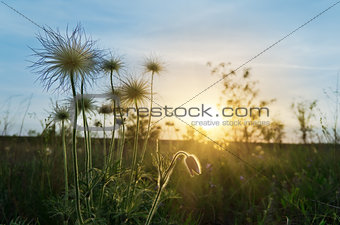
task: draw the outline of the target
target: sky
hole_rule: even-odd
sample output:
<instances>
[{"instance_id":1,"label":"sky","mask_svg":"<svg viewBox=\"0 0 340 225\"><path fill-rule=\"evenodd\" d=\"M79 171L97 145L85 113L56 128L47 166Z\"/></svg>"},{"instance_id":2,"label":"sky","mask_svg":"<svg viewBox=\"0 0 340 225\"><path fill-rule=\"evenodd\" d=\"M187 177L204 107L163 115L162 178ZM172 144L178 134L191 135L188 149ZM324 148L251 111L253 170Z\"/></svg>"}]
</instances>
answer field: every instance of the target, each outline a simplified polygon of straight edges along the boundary
<instances>
[{"instance_id":1,"label":"sky","mask_svg":"<svg viewBox=\"0 0 340 225\"><path fill-rule=\"evenodd\" d=\"M210 69L205 65L209 61L215 64L222 62L230 62L234 68L242 64L337 1L329 0L282 0L274 1L266 0L250 1L194 0L182 1L178 0L168 1L137 0L127 1L8 1L4 1L40 25L45 25L64 31L67 26L74 27L77 23L81 23L87 34L97 41L100 48L109 50L122 57L126 63L128 73L141 75L143 60L150 55L157 55L166 64L166 71L155 78L156 102L161 105L178 106L206 88L221 77L210 75ZM248 64L254 79L259 81L260 93L261 98L276 98L277 102L270 107L271 115L278 118L286 124L287 136L285 141L296 141L297 122L290 108L291 103L299 99L310 101L317 99L319 103L318 111L331 116L334 104L324 93L324 89L335 90L337 74L340 70L340 3L311 23L301 29ZM37 80L38 75L32 72L29 67L34 59L31 48L40 48L36 36L42 30L4 5L0 4L0 115L2 119L9 109L12 120L11 133L18 133L27 107L27 100L32 96L31 104L24 122L24 133L31 129L41 130L41 122L47 116L51 105L50 99L59 100L67 97L70 93L57 93L47 92ZM219 101L223 87L221 81L184 106L195 106L203 104L215 106ZM106 84L104 80L95 87L93 92ZM184 127L181 121L173 120L183 131ZM190 124L190 118L185 119Z\"/></svg>"}]
</instances>

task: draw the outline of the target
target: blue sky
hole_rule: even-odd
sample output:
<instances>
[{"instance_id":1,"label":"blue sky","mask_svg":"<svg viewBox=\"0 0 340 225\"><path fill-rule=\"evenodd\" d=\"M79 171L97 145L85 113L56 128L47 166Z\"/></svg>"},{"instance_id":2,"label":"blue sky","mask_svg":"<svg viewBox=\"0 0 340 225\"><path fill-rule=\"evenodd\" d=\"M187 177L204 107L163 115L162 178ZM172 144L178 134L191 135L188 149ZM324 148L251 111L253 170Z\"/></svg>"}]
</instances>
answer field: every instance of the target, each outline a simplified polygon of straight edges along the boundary
<instances>
[{"instance_id":1,"label":"blue sky","mask_svg":"<svg viewBox=\"0 0 340 225\"><path fill-rule=\"evenodd\" d=\"M158 104L179 105L215 81L219 78L210 75L206 62L230 62L236 67L335 2L328 0L317 1L295 0L224 1L220 0L206 1L200 0L178 1L146 1L4 1L40 24L64 30L67 25L72 27L80 21L87 33L97 40L100 47L111 50L124 57L130 71L138 74L141 70L141 65L145 57L151 54L159 55L167 66L166 72L155 80ZM299 98L319 100L321 112L329 113L330 103L323 94L323 90L329 87L334 87L337 73L340 68L340 4L316 20L276 46L247 66L252 68L253 78L260 81L261 96L265 98L277 97L277 102L271 107L271 112L287 124L288 130L295 128L297 124L289 108L292 101ZM25 122L25 130L40 128L39 120L45 117L50 106L49 98L61 99L68 95L47 93L36 80L37 76L28 69L32 52L29 47L37 48L39 44L35 37L39 30L38 28L0 3L0 49L0 103L2 115L8 107L8 99L11 98L14 123L12 133L17 132L22 113L16 109L22 107L22 101L33 93L32 104L29 111L37 116L30 115ZM222 88L221 84L210 89L187 105L207 104L216 105Z\"/></svg>"}]
</instances>

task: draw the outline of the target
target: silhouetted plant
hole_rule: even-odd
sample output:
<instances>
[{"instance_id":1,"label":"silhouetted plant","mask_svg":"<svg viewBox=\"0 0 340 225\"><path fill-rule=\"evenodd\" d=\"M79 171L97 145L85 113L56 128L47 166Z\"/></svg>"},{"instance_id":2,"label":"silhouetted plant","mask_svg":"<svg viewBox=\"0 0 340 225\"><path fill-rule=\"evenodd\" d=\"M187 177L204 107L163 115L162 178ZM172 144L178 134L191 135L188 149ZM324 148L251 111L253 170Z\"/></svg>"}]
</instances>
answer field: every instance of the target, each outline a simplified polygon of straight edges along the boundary
<instances>
[{"instance_id":1,"label":"silhouetted plant","mask_svg":"<svg viewBox=\"0 0 340 225\"><path fill-rule=\"evenodd\" d=\"M147 96L149 92L149 87L147 83L143 80L139 79L129 78L122 86L120 92L122 104L125 106L134 106L136 111L136 128L134 140L133 153L131 167L130 180L127 191L127 204L130 204L131 199L131 195L133 195L134 190L136 181L137 173L137 167L138 145L139 122L140 117L139 116L139 105L145 103ZM132 194L129 192L132 184ZM134 179L134 173L136 174Z\"/></svg>"},{"instance_id":2,"label":"silhouetted plant","mask_svg":"<svg viewBox=\"0 0 340 225\"><path fill-rule=\"evenodd\" d=\"M103 130L104 145L103 150L104 168L109 164L110 160L107 160L106 142L106 117L107 115L112 113L113 110L111 106L112 105L104 104L98 109L99 114L102 114L104 118L102 126ZM109 159L112 153L112 150L110 148L110 152L109 157Z\"/></svg>"},{"instance_id":3,"label":"silhouetted plant","mask_svg":"<svg viewBox=\"0 0 340 225\"><path fill-rule=\"evenodd\" d=\"M171 176L174 168L176 164L177 160L180 156L184 156L184 163L186 166L191 177L192 176L201 174L201 168L200 163L196 156L188 153L184 151L179 151L175 153L168 167L163 169L164 165L164 161L163 163L161 157L159 150L158 142L157 141L156 152L156 156L158 175L158 179L157 184L158 182L158 187L156 195L151 208L148 215L145 225L149 225L157 209L161 195L165 188L168 183Z\"/></svg>"},{"instance_id":4,"label":"silhouetted plant","mask_svg":"<svg viewBox=\"0 0 340 225\"><path fill-rule=\"evenodd\" d=\"M99 65L101 53L95 46L95 42L88 38L80 25L78 25L70 34L67 30L64 36L59 31L55 31L50 28L45 28L43 34L39 34L37 38L43 48L33 50L37 59L32 66L35 72L41 75L38 77L48 91L55 83L57 86L57 90L72 90L73 99L76 99L77 95L76 88L80 81L82 91L85 83L94 79L97 75L100 68ZM78 163L76 145L76 141L78 106L77 102L75 101L74 111L73 138L72 137L73 151L73 160L75 187L75 203L78 222L82 224L83 220L80 202L80 195L79 180Z\"/></svg>"},{"instance_id":5,"label":"silhouetted plant","mask_svg":"<svg viewBox=\"0 0 340 225\"><path fill-rule=\"evenodd\" d=\"M60 106L56 103L54 107L53 106L52 116L55 123L61 123L61 130L62 142L63 150L64 168L64 172L65 192L65 203L64 203L67 208L68 205L68 196L69 192L68 185L68 174L67 155L66 141L65 134L65 122L68 122L70 119L70 114L69 109L65 106ZM64 225L68 223L67 219L69 218L64 217Z\"/></svg>"},{"instance_id":6,"label":"silhouetted plant","mask_svg":"<svg viewBox=\"0 0 340 225\"><path fill-rule=\"evenodd\" d=\"M103 71L110 76L110 88L111 88L109 93L115 97L117 97L120 95L117 95L117 90L115 90L113 79L114 73L116 74L117 78L117 80L121 83L120 73L124 67L124 64L120 57L116 57L112 56L108 59L105 59L102 66ZM115 143L116 119L117 121L116 114L117 105L118 107L118 111L120 115L121 120L123 120L123 118L121 110L119 107L118 103L115 98L111 98L112 103L113 123L114 130L113 128L112 133L110 148L109 151L109 163L108 163L110 167L113 162L114 154L113 152L115 148ZM120 156L120 161L119 163L121 168L122 161L121 163L122 158ZM118 151L122 153L122 149ZM124 124L121 125L124 126Z\"/></svg>"},{"instance_id":7,"label":"silhouetted plant","mask_svg":"<svg viewBox=\"0 0 340 225\"><path fill-rule=\"evenodd\" d=\"M163 63L161 63L158 59L151 57L149 59L148 57L144 63L145 72L147 73L151 73L150 89L150 105L148 119L147 133L146 134L142 151L141 156L141 164L143 161L147 145L149 139L151 124L151 114L153 103L153 94L154 96L153 90L153 86L154 74L158 74L159 75L164 69Z\"/></svg>"}]
</instances>

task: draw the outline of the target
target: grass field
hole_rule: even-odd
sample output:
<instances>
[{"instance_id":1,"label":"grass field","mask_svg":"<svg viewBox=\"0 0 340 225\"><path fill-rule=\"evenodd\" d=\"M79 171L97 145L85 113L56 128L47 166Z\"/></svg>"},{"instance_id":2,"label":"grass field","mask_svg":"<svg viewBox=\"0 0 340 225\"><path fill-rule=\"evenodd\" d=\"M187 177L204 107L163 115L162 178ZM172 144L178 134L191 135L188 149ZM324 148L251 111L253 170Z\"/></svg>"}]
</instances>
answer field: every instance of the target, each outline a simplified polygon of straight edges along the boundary
<instances>
[{"instance_id":1,"label":"grass field","mask_svg":"<svg viewBox=\"0 0 340 225\"><path fill-rule=\"evenodd\" d=\"M290 145L248 144L249 151L245 151L245 144L237 143L229 145L225 151L216 149L212 145L185 141L160 141L160 148L161 154L170 158L174 151L181 149L194 154L200 159L202 168L201 176L189 178L183 165L179 164L170 181L166 193L160 203L153 224L336 224L340 223L339 211L340 203L340 189L339 185L340 175L340 151L334 151L334 145ZM37 138L1 137L0 202L0 213L1 223L9 224L15 220L25 221L29 224L62 224L62 218L58 213L57 207L63 192L62 148L60 138L56 137L45 140ZM145 220L151 202L141 202L135 215L126 217L125 223L133 224ZM144 181L145 188L156 188L156 182L148 174L156 176L157 171L148 158L143 172L145 176ZM101 164L102 139L93 140L94 164ZM80 143L78 156L81 163L83 156ZM102 217L106 222L113 221L111 217L106 215ZM80 162L80 172L84 167ZM115 188L121 184L112 184ZM116 208L113 204L109 208Z\"/></svg>"}]
</instances>

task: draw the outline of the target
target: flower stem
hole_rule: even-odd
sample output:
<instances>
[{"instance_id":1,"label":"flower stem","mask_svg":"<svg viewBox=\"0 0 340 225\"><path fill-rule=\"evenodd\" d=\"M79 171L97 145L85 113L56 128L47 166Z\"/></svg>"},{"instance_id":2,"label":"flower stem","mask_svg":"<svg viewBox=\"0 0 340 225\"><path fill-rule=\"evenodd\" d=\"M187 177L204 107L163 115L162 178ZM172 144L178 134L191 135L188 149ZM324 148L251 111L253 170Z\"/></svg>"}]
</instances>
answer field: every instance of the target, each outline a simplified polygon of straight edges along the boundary
<instances>
[{"instance_id":1,"label":"flower stem","mask_svg":"<svg viewBox=\"0 0 340 225\"><path fill-rule=\"evenodd\" d=\"M91 155L90 155L89 136L89 131L87 128L87 121L85 112L84 87L84 80L82 80L81 87L81 98L82 104L81 102L82 108L82 112L84 132L84 142L86 151L85 152L85 174L87 191L89 191L90 187L90 159ZM86 204L89 215L91 214L90 199L90 195L88 196L86 196Z\"/></svg>"},{"instance_id":2,"label":"flower stem","mask_svg":"<svg viewBox=\"0 0 340 225\"><path fill-rule=\"evenodd\" d=\"M75 106L74 110L75 110L74 114L72 142L73 161L74 173L75 193L75 205L77 218L79 223L83 225L83 220L81 211L80 198L79 178L78 166L77 151L77 146L76 148L77 140L76 136L77 128L77 121L78 107L76 99L76 93L74 79L73 73L72 71L70 75L71 81L72 91L74 102L75 100Z\"/></svg>"},{"instance_id":3,"label":"flower stem","mask_svg":"<svg viewBox=\"0 0 340 225\"><path fill-rule=\"evenodd\" d=\"M64 166L64 174L65 192L65 207L69 206L68 205L68 191L69 193L68 186L68 177L67 154L66 144L65 135L65 129L64 120L62 120L62 140L63 148ZM67 224L67 219L65 216L64 220L64 224Z\"/></svg>"},{"instance_id":4,"label":"flower stem","mask_svg":"<svg viewBox=\"0 0 340 225\"><path fill-rule=\"evenodd\" d=\"M121 171L122 167L123 155L125 140L125 126L123 116L121 110L120 111L120 115L122 122L122 133L121 142L119 146L120 150L119 151L119 171Z\"/></svg>"},{"instance_id":5,"label":"flower stem","mask_svg":"<svg viewBox=\"0 0 340 225\"><path fill-rule=\"evenodd\" d=\"M89 154L88 161L89 178L90 183L89 184L91 187L92 177L92 154L91 139L91 135L89 126L87 120L85 120L85 124L88 135L87 137L88 145L88 156ZM90 202L92 205L93 208L93 192L91 188L90 193Z\"/></svg>"},{"instance_id":6,"label":"flower stem","mask_svg":"<svg viewBox=\"0 0 340 225\"><path fill-rule=\"evenodd\" d=\"M137 160L138 146L138 142L139 124L139 111L136 99L135 101L135 105L137 113L136 122L136 126L134 142L133 155L132 163L131 168L130 177L130 181L128 185L128 190L127 188L128 193L127 204L130 204L130 200L132 197L130 192L131 184L133 189L131 190L134 190L136 181L135 180L133 175L135 171L135 173L137 173L136 168ZM133 191L132 194L133 196Z\"/></svg>"},{"instance_id":7,"label":"flower stem","mask_svg":"<svg viewBox=\"0 0 340 225\"><path fill-rule=\"evenodd\" d=\"M106 148L106 135L105 126L106 120L106 116L104 113L103 129L103 147L104 163L104 168L106 172L106 169L108 165L108 158Z\"/></svg>"},{"instance_id":8,"label":"flower stem","mask_svg":"<svg viewBox=\"0 0 340 225\"><path fill-rule=\"evenodd\" d=\"M109 167L111 171L112 164L114 159L115 139L115 134L116 116L115 111L116 103L114 99L113 102L113 118L114 122L113 127L111 140L109 154ZM110 77L110 81L112 94L114 94L113 78L113 70L111 70Z\"/></svg>"},{"instance_id":9,"label":"flower stem","mask_svg":"<svg viewBox=\"0 0 340 225\"><path fill-rule=\"evenodd\" d=\"M143 162L146 150L148 141L149 139L151 127L151 113L153 102L153 86L154 72L152 72L151 77L151 85L150 102L150 108L148 118L148 123L147 132L144 143L142 153L140 162L142 163Z\"/></svg>"},{"instance_id":10,"label":"flower stem","mask_svg":"<svg viewBox=\"0 0 340 225\"><path fill-rule=\"evenodd\" d=\"M147 219L145 223L145 225L149 225L150 224L154 214L156 211L159 201L162 191L162 189L160 186L157 191L156 195L151 208L148 215Z\"/></svg>"},{"instance_id":11,"label":"flower stem","mask_svg":"<svg viewBox=\"0 0 340 225\"><path fill-rule=\"evenodd\" d=\"M163 176L160 165L160 157L158 147L158 141L157 144L156 151L157 155L158 169L158 189L154 200L151 208L148 215L145 225L149 225L156 211L159 201L162 192L166 186L169 180L172 173L173 169L176 164L176 161L178 157L182 155L187 156L189 155L186 152L182 151L177 152L174 156L169 166Z\"/></svg>"}]
</instances>

